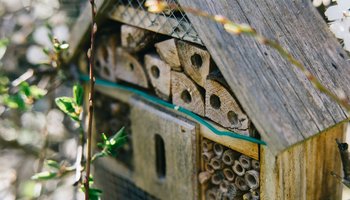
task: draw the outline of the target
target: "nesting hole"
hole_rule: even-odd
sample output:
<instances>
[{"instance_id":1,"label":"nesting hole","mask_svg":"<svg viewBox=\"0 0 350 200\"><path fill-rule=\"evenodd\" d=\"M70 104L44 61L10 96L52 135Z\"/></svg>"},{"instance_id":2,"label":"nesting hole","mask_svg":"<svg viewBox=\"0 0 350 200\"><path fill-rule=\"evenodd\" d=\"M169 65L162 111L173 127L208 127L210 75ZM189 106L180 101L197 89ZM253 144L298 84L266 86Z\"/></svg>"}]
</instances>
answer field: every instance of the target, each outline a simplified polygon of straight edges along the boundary
<instances>
[{"instance_id":1,"label":"nesting hole","mask_svg":"<svg viewBox=\"0 0 350 200\"><path fill-rule=\"evenodd\" d=\"M195 54L191 56L191 61L192 65L196 67L197 68L203 67L202 66L203 62L202 58L199 54L195 53Z\"/></svg>"},{"instance_id":2,"label":"nesting hole","mask_svg":"<svg viewBox=\"0 0 350 200\"><path fill-rule=\"evenodd\" d=\"M243 172L244 170L242 166L241 165L237 165L236 168L237 171L239 172Z\"/></svg>"},{"instance_id":3,"label":"nesting hole","mask_svg":"<svg viewBox=\"0 0 350 200\"><path fill-rule=\"evenodd\" d=\"M134 64L133 63L129 63L129 70L132 71L134 70Z\"/></svg>"},{"instance_id":4,"label":"nesting hole","mask_svg":"<svg viewBox=\"0 0 350 200\"><path fill-rule=\"evenodd\" d=\"M156 160L156 173L157 171L158 178L165 178L166 172L166 165L165 148L164 141L162 137L158 134L156 134L155 137L155 142Z\"/></svg>"},{"instance_id":5,"label":"nesting hole","mask_svg":"<svg viewBox=\"0 0 350 200\"><path fill-rule=\"evenodd\" d=\"M107 67L103 67L103 73L108 76L110 76L110 71Z\"/></svg>"},{"instance_id":6,"label":"nesting hole","mask_svg":"<svg viewBox=\"0 0 350 200\"><path fill-rule=\"evenodd\" d=\"M253 184L251 185L256 185L257 183L257 182L254 176L250 174L247 174L246 176L248 181L249 181L249 183Z\"/></svg>"},{"instance_id":7,"label":"nesting hole","mask_svg":"<svg viewBox=\"0 0 350 200\"><path fill-rule=\"evenodd\" d=\"M220 109L221 105L221 103L220 99L217 95L213 94L210 96L210 105L215 109Z\"/></svg>"},{"instance_id":8,"label":"nesting hole","mask_svg":"<svg viewBox=\"0 0 350 200\"><path fill-rule=\"evenodd\" d=\"M238 116L235 112L231 111L230 110L227 114L227 117L230 123L234 125L238 124L239 121Z\"/></svg>"},{"instance_id":9,"label":"nesting hole","mask_svg":"<svg viewBox=\"0 0 350 200\"><path fill-rule=\"evenodd\" d=\"M152 66L151 67L151 73L154 78L158 79L160 75L160 72L158 67L154 65Z\"/></svg>"},{"instance_id":10,"label":"nesting hole","mask_svg":"<svg viewBox=\"0 0 350 200\"><path fill-rule=\"evenodd\" d=\"M230 157L226 155L227 156L223 156L223 160L228 163L229 162L231 162L231 158Z\"/></svg>"},{"instance_id":11,"label":"nesting hole","mask_svg":"<svg viewBox=\"0 0 350 200\"><path fill-rule=\"evenodd\" d=\"M181 94L181 99L186 103L191 103L192 100L191 95L188 90L183 90Z\"/></svg>"}]
</instances>

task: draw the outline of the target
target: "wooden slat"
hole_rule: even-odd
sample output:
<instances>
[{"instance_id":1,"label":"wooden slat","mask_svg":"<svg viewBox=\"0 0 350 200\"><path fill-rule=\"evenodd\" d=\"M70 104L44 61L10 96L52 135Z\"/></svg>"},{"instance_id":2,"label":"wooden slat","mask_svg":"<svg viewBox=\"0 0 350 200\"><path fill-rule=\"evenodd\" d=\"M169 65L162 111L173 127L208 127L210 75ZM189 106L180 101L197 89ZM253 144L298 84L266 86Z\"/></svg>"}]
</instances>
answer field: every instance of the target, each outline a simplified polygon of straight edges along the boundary
<instances>
[{"instance_id":1,"label":"wooden slat","mask_svg":"<svg viewBox=\"0 0 350 200\"><path fill-rule=\"evenodd\" d=\"M210 20L188 14L189 19L212 56L242 106L272 150L275 154L288 147L314 135L346 118L343 109L323 94L316 90L302 73L293 67L274 50L256 42L252 38L245 36L233 36L224 31L223 27ZM236 22L249 24L261 33L269 38L277 40L286 48L290 50L295 57L303 62L310 71L318 77L325 86L333 91L338 87L342 89L346 95L350 95L350 66L346 54L329 30L326 24L309 1L281 1L269 0L265 1L255 0L220 1L204 0L198 1L190 0L179 0L180 5L196 8L210 13L224 15Z\"/></svg>"},{"instance_id":2,"label":"wooden slat","mask_svg":"<svg viewBox=\"0 0 350 200\"><path fill-rule=\"evenodd\" d=\"M340 156L335 139L343 140L344 132L343 123L323 132L323 133L313 137L303 143L294 146L275 157L269 149L265 147L261 147L261 171L260 175L261 185L261 200L280 199L298 199L302 200L315 199L341 199L341 184L338 179L332 176L331 173L341 174L341 163Z\"/></svg>"},{"instance_id":3,"label":"wooden slat","mask_svg":"<svg viewBox=\"0 0 350 200\"><path fill-rule=\"evenodd\" d=\"M132 98L131 121L134 161L135 168L134 171L135 182L137 186L154 195L159 199L198 199L198 187L197 175L199 170L198 141L199 137L198 130L195 123L177 115L172 112L169 112L156 105L150 104L148 102L138 98ZM163 148L158 148L156 139L157 135L163 142ZM164 164L157 165L163 159ZM162 153L164 157L160 156Z\"/></svg>"}]
</instances>

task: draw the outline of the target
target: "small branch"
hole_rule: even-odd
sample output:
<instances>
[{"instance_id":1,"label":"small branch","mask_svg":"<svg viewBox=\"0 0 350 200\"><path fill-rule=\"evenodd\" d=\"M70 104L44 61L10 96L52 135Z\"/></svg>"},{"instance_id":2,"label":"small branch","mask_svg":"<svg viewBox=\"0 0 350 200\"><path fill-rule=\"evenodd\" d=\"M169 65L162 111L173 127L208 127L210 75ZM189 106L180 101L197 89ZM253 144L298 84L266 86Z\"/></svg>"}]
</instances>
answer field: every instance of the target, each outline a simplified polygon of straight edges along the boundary
<instances>
[{"instance_id":1,"label":"small branch","mask_svg":"<svg viewBox=\"0 0 350 200\"><path fill-rule=\"evenodd\" d=\"M85 200L89 200L89 184L90 170L91 165L92 143L92 127L93 117L94 105L93 107L94 101L94 88L95 78L93 69L94 67L94 62L95 40L95 35L97 31L97 26L95 20L96 13L96 9L94 0L90 0L91 8L92 19L91 38L91 45L89 50L88 51L89 63L89 70L90 86L88 106L88 120L87 141L87 150L86 171L86 175L84 184L85 190Z\"/></svg>"}]
</instances>

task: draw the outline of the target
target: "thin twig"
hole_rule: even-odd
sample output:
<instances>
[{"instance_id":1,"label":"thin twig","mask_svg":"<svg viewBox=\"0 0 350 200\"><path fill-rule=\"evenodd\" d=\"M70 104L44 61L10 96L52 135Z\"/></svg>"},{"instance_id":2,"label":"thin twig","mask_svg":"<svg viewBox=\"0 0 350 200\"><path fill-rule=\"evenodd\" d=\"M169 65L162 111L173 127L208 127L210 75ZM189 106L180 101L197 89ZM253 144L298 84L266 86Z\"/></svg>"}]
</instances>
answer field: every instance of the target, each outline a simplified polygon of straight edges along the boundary
<instances>
[{"instance_id":1,"label":"thin twig","mask_svg":"<svg viewBox=\"0 0 350 200\"><path fill-rule=\"evenodd\" d=\"M89 70L90 86L89 91L88 112L88 120L87 141L87 150L86 171L86 175L84 184L85 190L85 200L89 200L89 180L90 174L92 147L92 125L93 117L94 105L93 107L94 99L94 88L95 78L93 69L94 67L94 61L95 39L95 35L97 31L97 26L95 21L96 11L95 4L94 0L90 0L91 8L92 19L91 36L91 45L89 51L88 49L89 65Z\"/></svg>"},{"instance_id":2,"label":"thin twig","mask_svg":"<svg viewBox=\"0 0 350 200\"><path fill-rule=\"evenodd\" d=\"M198 9L196 9L189 7L180 7L174 3L167 3L163 0L147 0L145 4L150 12L160 13L167 9L175 10L179 10L199 16L211 19L212 20L223 25L225 30L229 33L236 35L244 34L253 37L257 41L262 44L269 46L277 51L281 56L287 60L302 72L312 84L316 89L325 94L347 110L348 113L350 113L350 103L344 94L337 95L324 86L301 62L292 56L292 54L285 49L276 41L271 40L258 33L250 26L246 24L240 24L236 23L221 15L213 15Z\"/></svg>"}]
</instances>

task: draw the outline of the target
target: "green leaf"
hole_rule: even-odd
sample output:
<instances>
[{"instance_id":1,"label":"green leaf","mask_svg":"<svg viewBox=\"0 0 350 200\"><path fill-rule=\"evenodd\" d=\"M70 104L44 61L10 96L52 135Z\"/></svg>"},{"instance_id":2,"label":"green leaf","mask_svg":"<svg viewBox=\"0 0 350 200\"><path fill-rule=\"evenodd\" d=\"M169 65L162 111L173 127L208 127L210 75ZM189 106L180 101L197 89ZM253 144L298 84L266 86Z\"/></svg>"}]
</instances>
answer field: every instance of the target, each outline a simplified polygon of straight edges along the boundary
<instances>
[{"instance_id":1,"label":"green leaf","mask_svg":"<svg viewBox=\"0 0 350 200\"><path fill-rule=\"evenodd\" d=\"M31 177L32 180L49 180L55 178L57 175L57 173L55 172L44 171L46 172L41 172L36 174Z\"/></svg>"},{"instance_id":2,"label":"green leaf","mask_svg":"<svg viewBox=\"0 0 350 200\"><path fill-rule=\"evenodd\" d=\"M84 92L82 86L79 84L75 84L73 87L73 97L75 101L78 106L82 106L83 102L83 98L85 97L83 97L84 93L83 95Z\"/></svg>"},{"instance_id":3,"label":"green leaf","mask_svg":"<svg viewBox=\"0 0 350 200\"><path fill-rule=\"evenodd\" d=\"M73 98L67 97L59 97L55 99L55 102L56 104L60 109L62 111L66 114L70 116L73 120L78 121L79 121L79 117L78 114L75 113L75 107L77 106L74 101Z\"/></svg>"},{"instance_id":4,"label":"green leaf","mask_svg":"<svg viewBox=\"0 0 350 200\"><path fill-rule=\"evenodd\" d=\"M6 95L4 95L3 98L4 98L3 101L4 105L5 105L10 108L13 109L17 109L24 110L26 109L26 105L24 100L21 95L17 94L13 95L10 95L12 96Z\"/></svg>"},{"instance_id":5,"label":"green leaf","mask_svg":"<svg viewBox=\"0 0 350 200\"><path fill-rule=\"evenodd\" d=\"M47 165L56 169L60 169L60 166L58 162L53 160L47 160L46 163Z\"/></svg>"},{"instance_id":6,"label":"green leaf","mask_svg":"<svg viewBox=\"0 0 350 200\"><path fill-rule=\"evenodd\" d=\"M49 48L46 47L42 49L45 54L48 55L50 54L50 52Z\"/></svg>"},{"instance_id":7,"label":"green leaf","mask_svg":"<svg viewBox=\"0 0 350 200\"><path fill-rule=\"evenodd\" d=\"M23 93L26 97L30 97L31 95L30 87L28 83L26 82L22 82L20 85L19 91Z\"/></svg>"},{"instance_id":8,"label":"green leaf","mask_svg":"<svg viewBox=\"0 0 350 200\"><path fill-rule=\"evenodd\" d=\"M9 43L9 40L6 38L2 39L0 39L0 60L2 59L6 52L8 43Z\"/></svg>"},{"instance_id":9,"label":"green leaf","mask_svg":"<svg viewBox=\"0 0 350 200\"><path fill-rule=\"evenodd\" d=\"M89 191L89 199L92 200L99 200L102 194L102 190L95 188L91 188L90 186Z\"/></svg>"},{"instance_id":10,"label":"green leaf","mask_svg":"<svg viewBox=\"0 0 350 200\"><path fill-rule=\"evenodd\" d=\"M33 85L28 89L30 89L30 93L33 98L35 99L39 99L46 95L47 91L36 86L37 85Z\"/></svg>"}]
</instances>

